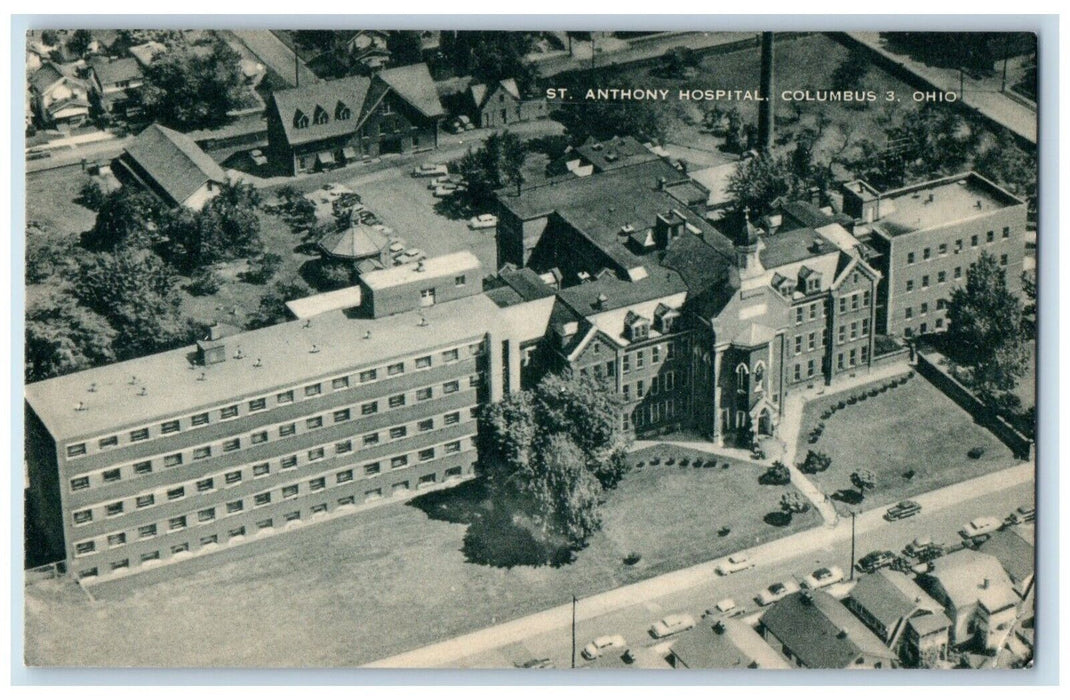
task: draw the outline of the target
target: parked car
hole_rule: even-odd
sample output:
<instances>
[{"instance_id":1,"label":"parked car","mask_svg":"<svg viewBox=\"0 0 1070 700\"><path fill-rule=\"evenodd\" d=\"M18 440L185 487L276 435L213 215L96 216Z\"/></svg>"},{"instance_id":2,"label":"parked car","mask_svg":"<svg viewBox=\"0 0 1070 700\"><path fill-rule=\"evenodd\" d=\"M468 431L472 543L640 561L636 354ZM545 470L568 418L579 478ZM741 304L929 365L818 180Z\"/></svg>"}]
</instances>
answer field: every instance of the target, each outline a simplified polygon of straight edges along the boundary
<instances>
[{"instance_id":1,"label":"parked car","mask_svg":"<svg viewBox=\"0 0 1070 700\"><path fill-rule=\"evenodd\" d=\"M424 163L414 167L412 173L413 177L430 177L448 175L448 169L446 165L433 163Z\"/></svg>"},{"instance_id":2,"label":"parked car","mask_svg":"<svg viewBox=\"0 0 1070 700\"><path fill-rule=\"evenodd\" d=\"M894 552L886 550L879 550L868 553L858 561L857 566L858 570L864 573L872 573L881 568L889 566L895 561L896 557Z\"/></svg>"},{"instance_id":3,"label":"parked car","mask_svg":"<svg viewBox=\"0 0 1070 700\"><path fill-rule=\"evenodd\" d=\"M652 625L650 629L651 635L656 638L662 638L683 632L693 628L696 623L692 616L685 614L674 614L666 617Z\"/></svg>"},{"instance_id":4,"label":"parked car","mask_svg":"<svg viewBox=\"0 0 1070 700\"><path fill-rule=\"evenodd\" d=\"M920 536L916 538L904 548L903 553L906 557L926 561L937 557L943 555L943 545L933 542L932 538L927 536Z\"/></svg>"},{"instance_id":5,"label":"parked car","mask_svg":"<svg viewBox=\"0 0 1070 700\"><path fill-rule=\"evenodd\" d=\"M498 222L498 217L492 214L483 214L471 218L468 223L468 227L473 230L492 228L496 227Z\"/></svg>"},{"instance_id":6,"label":"parked car","mask_svg":"<svg viewBox=\"0 0 1070 700\"><path fill-rule=\"evenodd\" d=\"M836 583L842 581L844 577L844 573L840 567L835 566L819 568L806 577L802 583L802 587L813 590L826 587Z\"/></svg>"},{"instance_id":7,"label":"parked car","mask_svg":"<svg viewBox=\"0 0 1070 700\"><path fill-rule=\"evenodd\" d=\"M593 640L584 647L581 654L586 660L593 660L598 658L605 653L614 649L622 649L627 645L622 635L604 635Z\"/></svg>"},{"instance_id":8,"label":"parked car","mask_svg":"<svg viewBox=\"0 0 1070 700\"><path fill-rule=\"evenodd\" d=\"M443 175L433 178L428 184L428 189L433 190L441 186L462 186L466 184L464 178L459 174L449 174L447 175Z\"/></svg>"},{"instance_id":9,"label":"parked car","mask_svg":"<svg viewBox=\"0 0 1070 700\"><path fill-rule=\"evenodd\" d=\"M1001 520L993 516L982 516L971 521L964 526L959 532L963 539L970 539L984 535L988 535L1000 529L1003 524Z\"/></svg>"},{"instance_id":10,"label":"parked car","mask_svg":"<svg viewBox=\"0 0 1070 700\"><path fill-rule=\"evenodd\" d=\"M760 593L756 599L759 604L763 606L769 605L787 596L800 590L799 584L792 580L788 580L783 582L774 583Z\"/></svg>"},{"instance_id":11,"label":"parked car","mask_svg":"<svg viewBox=\"0 0 1070 700\"><path fill-rule=\"evenodd\" d=\"M1036 510L1034 506L1028 506L1024 505L1018 507L1015 511L1010 514L1006 520L1008 524L1019 524L1035 522Z\"/></svg>"},{"instance_id":12,"label":"parked car","mask_svg":"<svg viewBox=\"0 0 1070 700\"><path fill-rule=\"evenodd\" d=\"M750 561L746 553L737 553L728 557L716 566L716 572L720 575L725 576L754 566L754 563Z\"/></svg>"},{"instance_id":13,"label":"parked car","mask_svg":"<svg viewBox=\"0 0 1070 700\"><path fill-rule=\"evenodd\" d=\"M249 152L249 156L254 165L258 167L263 167L268 163L268 159L263 153L261 149L255 149Z\"/></svg>"},{"instance_id":14,"label":"parked car","mask_svg":"<svg viewBox=\"0 0 1070 700\"><path fill-rule=\"evenodd\" d=\"M917 502L909 500L905 500L889 508L884 516L886 520L891 521L902 519L915 515L921 511L921 506Z\"/></svg>"},{"instance_id":15,"label":"parked car","mask_svg":"<svg viewBox=\"0 0 1070 700\"><path fill-rule=\"evenodd\" d=\"M461 191L461 187L451 183L446 183L448 184L441 185L435 188L432 193L434 197L439 198L450 196Z\"/></svg>"},{"instance_id":16,"label":"parked car","mask_svg":"<svg viewBox=\"0 0 1070 700\"><path fill-rule=\"evenodd\" d=\"M703 615L704 618L711 617L719 617L728 618L737 617L746 613L746 609L740 606L731 598L726 598L717 602L714 607L706 610Z\"/></svg>"},{"instance_id":17,"label":"parked car","mask_svg":"<svg viewBox=\"0 0 1070 700\"><path fill-rule=\"evenodd\" d=\"M554 665L550 658L533 658L521 663L513 664L517 668L528 669L537 668L535 669L553 668Z\"/></svg>"}]
</instances>

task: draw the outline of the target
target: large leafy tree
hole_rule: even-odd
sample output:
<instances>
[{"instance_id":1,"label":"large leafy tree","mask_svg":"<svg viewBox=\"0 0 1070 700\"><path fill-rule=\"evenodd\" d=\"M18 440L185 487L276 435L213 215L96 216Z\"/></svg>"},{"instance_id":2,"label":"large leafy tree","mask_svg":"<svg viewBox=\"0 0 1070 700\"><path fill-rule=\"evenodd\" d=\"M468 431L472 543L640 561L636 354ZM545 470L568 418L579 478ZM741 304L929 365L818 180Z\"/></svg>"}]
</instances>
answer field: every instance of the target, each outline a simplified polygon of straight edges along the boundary
<instances>
[{"instance_id":1,"label":"large leafy tree","mask_svg":"<svg viewBox=\"0 0 1070 700\"><path fill-rule=\"evenodd\" d=\"M134 188L119 188L105 195L98 203L97 216L93 227L82 235L82 243L86 248L96 251L112 251L123 246L140 247L147 247L155 244L159 218L163 209L156 198L149 194Z\"/></svg>"},{"instance_id":2,"label":"large leafy tree","mask_svg":"<svg viewBox=\"0 0 1070 700\"><path fill-rule=\"evenodd\" d=\"M522 182L521 170L526 156L526 146L516 135L509 131L492 133L478 150L469 149L457 165L457 169L467 182L466 196L473 205L480 206L493 200L495 190L508 185Z\"/></svg>"},{"instance_id":3,"label":"large leafy tree","mask_svg":"<svg viewBox=\"0 0 1070 700\"><path fill-rule=\"evenodd\" d=\"M241 104L243 87L243 80L240 70L240 56L223 41L219 40L213 43L209 52L201 53L190 47L178 46L156 57L145 70L145 83L142 89L142 103L147 114L159 122L183 130L216 127L228 121L227 112Z\"/></svg>"},{"instance_id":4,"label":"large leafy tree","mask_svg":"<svg viewBox=\"0 0 1070 700\"><path fill-rule=\"evenodd\" d=\"M858 489L860 496L864 497L864 493L865 489L873 489L876 485L876 475L870 469L861 469L851 473L850 478L852 484Z\"/></svg>"},{"instance_id":5,"label":"large leafy tree","mask_svg":"<svg viewBox=\"0 0 1070 700\"><path fill-rule=\"evenodd\" d=\"M504 79L515 79L520 89L525 92L533 87L536 73L525 58L532 48L535 35L525 32L499 31L457 31L442 33L441 50L457 75L471 74L480 82L491 83Z\"/></svg>"},{"instance_id":6,"label":"large leafy tree","mask_svg":"<svg viewBox=\"0 0 1070 700\"><path fill-rule=\"evenodd\" d=\"M1021 334L1022 308L1020 300L1007 289L1005 272L994 257L983 252L981 257L968 268L966 284L951 291L948 309L949 327L946 336L946 345L955 360L972 368L972 375L975 388L987 393L1010 390L1025 371L1028 362L1027 349Z\"/></svg>"},{"instance_id":7,"label":"large leafy tree","mask_svg":"<svg viewBox=\"0 0 1070 700\"><path fill-rule=\"evenodd\" d=\"M228 182L222 186L220 193L196 213L182 207L169 212L163 232L168 244L160 249L161 254L184 270L191 270L225 260L256 256L262 251L263 245L259 235L260 221L257 212L260 197L251 185Z\"/></svg>"},{"instance_id":8,"label":"large leafy tree","mask_svg":"<svg viewBox=\"0 0 1070 700\"><path fill-rule=\"evenodd\" d=\"M419 32L410 30L399 30L390 32L387 39L387 47L390 52L390 64L394 66L402 66L422 62L422 44Z\"/></svg>"},{"instance_id":9,"label":"large leafy tree","mask_svg":"<svg viewBox=\"0 0 1070 700\"><path fill-rule=\"evenodd\" d=\"M727 191L731 198L729 209L738 212L748 208L752 216L766 215L776 209L776 203L780 200L789 200L801 197L805 194L809 186L808 180L800 175L798 163L789 155L760 154L741 163L729 180Z\"/></svg>"},{"instance_id":10,"label":"large leafy tree","mask_svg":"<svg viewBox=\"0 0 1070 700\"><path fill-rule=\"evenodd\" d=\"M563 124L574 143L581 143L589 137L604 140L617 136L633 136L641 141L660 140L667 134L667 127L676 117L676 106L666 102L631 102L591 101L576 99L564 104L553 116ZM583 95L584 84L577 84L572 90L573 95Z\"/></svg>"},{"instance_id":11,"label":"large leafy tree","mask_svg":"<svg viewBox=\"0 0 1070 700\"><path fill-rule=\"evenodd\" d=\"M26 315L25 381L33 382L115 361L112 345L117 333L103 316L79 304L66 289L51 286L43 295L36 297L27 304Z\"/></svg>"}]
</instances>

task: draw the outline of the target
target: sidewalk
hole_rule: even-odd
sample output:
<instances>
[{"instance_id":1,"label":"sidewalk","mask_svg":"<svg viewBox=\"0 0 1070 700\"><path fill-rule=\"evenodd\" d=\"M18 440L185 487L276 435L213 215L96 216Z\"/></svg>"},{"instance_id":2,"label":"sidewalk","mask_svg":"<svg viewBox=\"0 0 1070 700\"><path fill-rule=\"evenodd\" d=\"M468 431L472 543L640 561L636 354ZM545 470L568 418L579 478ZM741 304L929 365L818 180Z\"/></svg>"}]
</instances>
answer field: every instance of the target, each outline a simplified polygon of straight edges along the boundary
<instances>
[{"instance_id":1,"label":"sidewalk","mask_svg":"<svg viewBox=\"0 0 1070 700\"><path fill-rule=\"evenodd\" d=\"M427 668L447 666L462 658L484 652L540 634L568 627L572 622L572 607L571 603L368 664L368 668ZM716 577L714 560L585 598L577 611L577 620L586 620L700 585ZM929 492L915 498L928 511L936 511L969 499L1006 489L1034 478L1035 464L1030 462ZM747 550L748 555L756 565L770 565L805 552L826 548L851 536L850 522L841 520L835 527L803 531ZM882 507L863 512L855 521L857 535L885 525Z\"/></svg>"}]
</instances>

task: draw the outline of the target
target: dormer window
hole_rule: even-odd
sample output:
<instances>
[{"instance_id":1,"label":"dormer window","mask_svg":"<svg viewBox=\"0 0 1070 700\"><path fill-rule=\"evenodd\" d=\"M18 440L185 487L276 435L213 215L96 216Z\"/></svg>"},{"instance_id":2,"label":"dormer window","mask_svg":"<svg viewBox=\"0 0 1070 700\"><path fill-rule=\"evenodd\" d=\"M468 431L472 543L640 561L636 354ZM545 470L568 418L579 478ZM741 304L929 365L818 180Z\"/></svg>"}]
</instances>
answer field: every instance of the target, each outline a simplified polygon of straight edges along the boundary
<instances>
[{"instance_id":1,"label":"dormer window","mask_svg":"<svg viewBox=\"0 0 1070 700\"><path fill-rule=\"evenodd\" d=\"M343 103L339 101L336 106L335 111L335 120L338 121L347 120L351 118L351 110Z\"/></svg>"},{"instance_id":2,"label":"dormer window","mask_svg":"<svg viewBox=\"0 0 1070 700\"><path fill-rule=\"evenodd\" d=\"M307 128L309 125L309 119L307 115L300 110L297 110L294 115L293 120L293 127L300 129Z\"/></svg>"},{"instance_id":3,"label":"dormer window","mask_svg":"<svg viewBox=\"0 0 1070 700\"><path fill-rule=\"evenodd\" d=\"M625 318L625 333L629 341L633 341L643 340L649 337L650 321L633 312L629 311Z\"/></svg>"},{"instance_id":4,"label":"dormer window","mask_svg":"<svg viewBox=\"0 0 1070 700\"><path fill-rule=\"evenodd\" d=\"M327 112L321 106L317 105L314 112L314 116L313 120L316 125L320 125L325 124L329 121L329 117Z\"/></svg>"}]
</instances>

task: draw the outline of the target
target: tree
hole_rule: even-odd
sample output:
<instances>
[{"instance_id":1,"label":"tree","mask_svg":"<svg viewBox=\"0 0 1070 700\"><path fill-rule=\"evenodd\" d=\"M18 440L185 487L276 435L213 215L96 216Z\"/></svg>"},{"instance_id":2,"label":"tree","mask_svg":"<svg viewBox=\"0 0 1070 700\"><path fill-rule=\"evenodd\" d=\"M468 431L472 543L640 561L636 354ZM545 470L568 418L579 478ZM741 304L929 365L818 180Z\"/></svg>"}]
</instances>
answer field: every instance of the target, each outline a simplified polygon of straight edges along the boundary
<instances>
[{"instance_id":1,"label":"tree","mask_svg":"<svg viewBox=\"0 0 1070 700\"><path fill-rule=\"evenodd\" d=\"M476 207L483 206L494 199L494 191L502 187L523 181L521 171L526 155L525 145L516 135L509 131L492 133L478 150L469 149L457 164L457 169L467 182L466 198Z\"/></svg>"},{"instance_id":2,"label":"tree","mask_svg":"<svg viewBox=\"0 0 1070 700\"><path fill-rule=\"evenodd\" d=\"M857 49L851 51L847 57L841 62L833 72L831 76L832 87L837 90L848 91L860 90L863 79L869 70L870 62L867 56L863 51Z\"/></svg>"},{"instance_id":3,"label":"tree","mask_svg":"<svg viewBox=\"0 0 1070 700\"><path fill-rule=\"evenodd\" d=\"M789 468L778 459L772 464L762 476L761 481L764 483L774 485L785 485L791 482L791 477Z\"/></svg>"},{"instance_id":4,"label":"tree","mask_svg":"<svg viewBox=\"0 0 1070 700\"><path fill-rule=\"evenodd\" d=\"M443 31L440 49L457 75L471 74L480 82L491 84L504 79L514 79L522 93L531 90L535 82L536 74L526 58L533 46L534 34L525 32L487 31L459 31L452 33Z\"/></svg>"},{"instance_id":5,"label":"tree","mask_svg":"<svg viewBox=\"0 0 1070 700\"><path fill-rule=\"evenodd\" d=\"M853 472L850 476L851 483L858 489L860 496L864 498L864 490L868 488L871 489L875 488L876 482L876 476L871 470L865 469L861 469Z\"/></svg>"},{"instance_id":6,"label":"tree","mask_svg":"<svg viewBox=\"0 0 1070 700\"><path fill-rule=\"evenodd\" d=\"M67 45L68 50L73 54L80 57L85 55L89 50L90 45L93 41L93 37L90 31L83 29L78 29L73 32L68 40Z\"/></svg>"},{"instance_id":7,"label":"tree","mask_svg":"<svg viewBox=\"0 0 1070 700\"><path fill-rule=\"evenodd\" d=\"M310 287L299 277L287 282L277 282L274 289L263 296L260 301L257 311L251 315L247 323L247 329L255 329L270 326L285 320L290 316L285 301L308 296L313 293Z\"/></svg>"},{"instance_id":8,"label":"tree","mask_svg":"<svg viewBox=\"0 0 1070 700\"><path fill-rule=\"evenodd\" d=\"M145 69L142 103L146 113L149 117L167 125L185 131L219 126L228 120L227 112L242 104L244 84L240 68L240 56L223 41L219 40L213 43L210 53L202 55L187 47L178 47L158 56Z\"/></svg>"},{"instance_id":9,"label":"tree","mask_svg":"<svg viewBox=\"0 0 1070 700\"><path fill-rule=\"evenodd\" d=\"M84 182L79 191L78 202L83 206L93 211L99 211L103 205L106 197L105 192L97 180L90 178Z\"/></svg>"},{"instance_id":10,"label":"tree","mask_svg":"<svg viewBox=\"0 0 1070 700\"><path fill-rule=\"evenodd\" d=\"M735 172L731 176L726 190L731 198L728 209L737 213L749 208L752 216L760 216L774 212L777 199L792 199L802 197L808 190L808 183L798 175L791 159L783 155L775 156L763 153L740 163Z\"/></svg>"},{"instance_id":11,"label":"tree","mask_svg":"<svg viewBox=\"0 0 1070 700\"><path fill-rule=\"evenodd\" d=\"M41 295L34 297L27 305L26 318L25 382L38 381L115 361L112 344L117 334L104 317L80 305L65 288L51 287Z\"/></svg>"},{"instance_id":12,"label":"tree","mask_svg":"<svg viewBox=\"0 0 1070 700\"><path fill-rule=\"evenodd\" d=\"M632 136L643 142L662 139L666 133L666 128L675 117L674 105L664 102L634 102L630 103L576 99L563 105L553 116L564 125L574 144L580 144L590 137L601 141L617 136ZM573 88L573 94L582 95L585 89L582 83Z\"/></svg>"},{"instance_id":13,"label":"tree","mask_svg":"<svg viewBox=\"0 0 1070 700\"><path fill-rule=\"evenodd\" d=\"M82 234L82 245L93 251L112 251L125 246L146 248L156 244L158 224L163 208L153 196L140 190L131 188L120 188L103 196L99 203L93 228Z\"/></svg>"},{"instance_id":14,"label":"tree","mask_svg":"<svg viewBox=\"0 0 1070 700\"><path fill-rule=\"evenodd\" d=\"M422 62L422 44L419 32L408 30L391 31L387 39L387 47L390 52L390 64L394 66L402 66Z\"/></svg>"},{"instance_id":15,"label":"tree","mask_svg":"<svg viewBox=\"0 0 1070 700\"><path fill-rule=\"evenodd\" d=\"M800 467L801 471L812 474L825 471L831 466L831 458L826 454L822 452L813 450L809 450L803 463Z\"/></svg>"},{"instance_id":16,"label":"tree","mask_svg":"<svg viewBox=\"0 0 1070 700\"><path fill-rule=\"evenodd\" d=\"M952 290L948 307L949 326L945 339L947 348L953 359L972 368L972 379L975 389L991 394L1012 389L1027 367L1027 350L1021 335L1023 313L1021 303L1007 288L1005 272L994 257L983 252L981 257L967 269L966 284Z\"/></svg>"},{"instance_id":17,"label":"tree","mask_svg":"<svg viewBox=\"0 0 1070 700\"><path fill-rule=\"evenodd\" d=\"M808 511L810 507L809 503L798 491L790 491L781 495L780 504L781 510L790 517L791 515Z\"/></svg>"}]
</instances>

